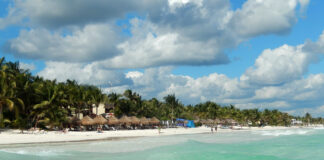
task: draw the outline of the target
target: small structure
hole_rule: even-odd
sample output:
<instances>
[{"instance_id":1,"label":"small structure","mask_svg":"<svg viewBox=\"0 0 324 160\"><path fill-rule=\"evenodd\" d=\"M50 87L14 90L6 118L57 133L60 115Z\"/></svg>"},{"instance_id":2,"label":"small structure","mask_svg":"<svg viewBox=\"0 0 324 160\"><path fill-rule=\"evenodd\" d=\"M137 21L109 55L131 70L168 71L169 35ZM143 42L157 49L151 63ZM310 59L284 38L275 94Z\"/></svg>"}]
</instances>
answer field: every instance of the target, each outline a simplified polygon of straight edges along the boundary
<instances>
[{"instance_id":1,"label":"small structure","mask_svg":"<svg viewBox=\"0 0 324 160\"><path fill-rule=\"evenodd\" d=\"M156 125L160 124L160 120L159 120L155 117L154 117L150 119L149 123L155 125Z\"/></svg>"},{"instance_id":2,"label":"small structure","mask_svg":"<svg viewBox=\"0 0 324 160\"><path fill-rule=\"evenodd\" d=\"M116 125L120 124L120 121L113 115L112 117L111 115L108 119L108 125Z\"/></svg>"},{"instance_id":3,"label":"small structure","mask_svg":"<svg viewBox=\"0 0 324 160\"><path fill-rule=\"evenodd\" d=\"M129 126L131 123L132 122L130 118L125 115L123 116L119 119L119 122L123 125Z\"/></svg>"},{"instance_id":4,"label":"small structure","mask_svg":"<svg viewBox=\"0 0 324 160\"><path fill-rule=\"evenodd\" d=\"M83 117L83 119L81 121L81 125L85 126L89 126L94 125L94 123L93 119L92 119L88 116L87 116Z\"/></svg>"},{"instance_id":5,"label":"small structure","mask_svg":"<svg viewBox=\"0 0 324 160\"><path fill-rule=\"evenodd\" d=\"M141 117L143 118L140 118L140 124L144 126L149 124L149 122L145 117Z\"/></svg>"},{"instance_id":6,"label":"small structure","mask_svg":"<svg viewBox=\"0 0 324 160\"><path fill-rule=\"evenodd\" d=\"M135 125L139 125L140 123L140 118L139 120L136 116L132 116L131 118L130 116L131 122L131 124Z\"/></svg>"},{"instance_id":7,"label":"small structure","mask_svg":"<svg viewBox=\"0 0 324 160\"><path fill-rule=\"evenodd\" d=\"M97 116L93 119L94 123L94 124L99 125L103 125L107 123L108 122L105 118L100 115L98 116Z\"/></svg>"},{"instance_id":8,"label":"small structure","mask_svg":"<svg viewBox=\"0 0 324 160\"><path fill-rule=\"evenodd\" d=\"M295 126L298 125L296 126L300 126L304 123L302 121L294 119L291 119L291 125Z\"/></svg>"}]
</instances>

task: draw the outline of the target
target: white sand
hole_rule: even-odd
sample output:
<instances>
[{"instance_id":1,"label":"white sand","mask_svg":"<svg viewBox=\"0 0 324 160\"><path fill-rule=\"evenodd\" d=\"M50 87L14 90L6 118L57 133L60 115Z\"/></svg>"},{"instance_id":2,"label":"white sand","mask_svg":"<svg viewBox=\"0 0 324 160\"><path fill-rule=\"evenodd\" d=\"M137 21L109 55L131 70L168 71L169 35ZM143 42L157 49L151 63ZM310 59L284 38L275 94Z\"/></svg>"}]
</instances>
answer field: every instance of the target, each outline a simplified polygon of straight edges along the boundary
<instances>
[{"instance_id":1,"label":"white sand","mask_svg":"<svg viewBox=\"0 0 324 160\"><path fill-rule=\"evenodd\" d=\"M34 143L60 142L83 141L91 140L110 139L132 137L155 136L185 134L211 133L210 128L204 127L197 128L174 128L162 129L160 134L158 133L158 129L134 130L105 131L102 133L98 133L94 131L76 132L71 131L67 133L58 132L54 131L38 133L27 133L21 134L19 130L9 130L1 132L0 137L0 145L9 144ZM285 129L289 129L286 127L268 127L260 128L254 127L250 128L246 127L241 130L222 129L218 129L218 132L232 132L248 130L268 130Z\"/></svg>"}]
</instances>

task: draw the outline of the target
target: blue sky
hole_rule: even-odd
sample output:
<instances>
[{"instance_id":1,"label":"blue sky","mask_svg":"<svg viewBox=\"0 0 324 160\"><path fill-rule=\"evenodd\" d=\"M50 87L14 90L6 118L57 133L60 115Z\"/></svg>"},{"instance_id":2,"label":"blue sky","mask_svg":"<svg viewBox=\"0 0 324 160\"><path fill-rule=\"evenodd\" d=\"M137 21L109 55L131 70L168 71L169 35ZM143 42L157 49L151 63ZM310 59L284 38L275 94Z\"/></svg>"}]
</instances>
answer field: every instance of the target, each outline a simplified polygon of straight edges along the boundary
<instances>
[{"instance_id":1,"label":"blue sky","mask_svg":"<svg viewBox=\"0 0 324 160\"><path fill-rule=\"evenodd\" d=\"M324 116L324 99L323 95L324 84L323 63L324 45L324 21L322 21L324 2L319 0L179 0L172 0L152 1L140 0L135 2L126 0L116 1L52 1L20 0L16 1L2 0L0 4L0 55L11 61L21 61L21 68L30 69L33 74L60 81L68 79L75 79L80 83L100 86L106 92L122 92L126 89L132 89L141 94L145 98L157 97L161 99L168 94L175 94L185 104L193 104L210 100L222 104L233 104L240 108L266 108L277 109L298 115L310 112L318 116Z\"/></svg>"}]
</instances>

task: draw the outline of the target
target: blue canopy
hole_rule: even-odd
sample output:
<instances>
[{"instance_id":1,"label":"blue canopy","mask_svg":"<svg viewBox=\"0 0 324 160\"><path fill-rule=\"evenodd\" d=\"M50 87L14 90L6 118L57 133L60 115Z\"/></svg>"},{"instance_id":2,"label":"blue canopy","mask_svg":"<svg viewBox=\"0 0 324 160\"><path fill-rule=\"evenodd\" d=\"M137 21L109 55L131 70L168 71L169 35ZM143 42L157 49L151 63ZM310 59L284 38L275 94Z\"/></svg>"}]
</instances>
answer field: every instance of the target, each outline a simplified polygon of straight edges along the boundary
<instances>
[{"instance_id":1,"label":"blue canopy","mask_svg":"<svg viewBox=\"0 0 324 160\"><path fill-rule=\"evenodd\" d=\"M195 128L195 125L193 120L186 120L189 122L185 125L190 128Z\"/></svg>"}]
</instances>

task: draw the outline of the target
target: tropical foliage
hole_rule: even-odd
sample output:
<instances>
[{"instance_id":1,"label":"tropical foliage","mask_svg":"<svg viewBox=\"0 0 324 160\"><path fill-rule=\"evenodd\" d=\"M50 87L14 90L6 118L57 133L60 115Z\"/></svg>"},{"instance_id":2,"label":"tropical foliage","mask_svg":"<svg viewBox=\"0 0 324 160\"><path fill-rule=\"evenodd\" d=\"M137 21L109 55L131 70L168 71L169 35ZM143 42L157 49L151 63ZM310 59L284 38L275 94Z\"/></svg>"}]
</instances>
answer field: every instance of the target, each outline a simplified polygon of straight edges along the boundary
<instances>
[{"instance_id":1,"label":"tropical foliage","mask_svg":"<svg viewBox=\"0 0 324 160\"><path fill-rule=\"evenodd\" d=\"M207 102L194 105L184 105L177 99L175 95L166 95L161 102L155 98L145 100L137 93L127 89L123 94L112 93L106 94L99 88L95 86L79 84L75 81L71 80L64 82L57 82L54 80L46 80L38 76L34 76L27 70L20 69L18 62L6 62L4 58L0 58L0 128L7 127L24 129L34 127L40 127L50 129L56 127L62 128L67 122L69 117L74 115L79 116L79 113L88 114L97 114L92 112L93 107L98 107L100 103L109 104L114 106L112 111L118 118L123 115L143 117L156 117L162 120L169 120L177 118L194 119L233 119L243 124L251 123L253 125L267 124L268 125L289 125L292 118L298 119L308 123L323 123L323 118L314 118L308 113L303 117L294 117L278 110L271 110L245 109L241 110L232 105L226 106L222 106L214 102Z\"/></svg>"}]
</instances>

